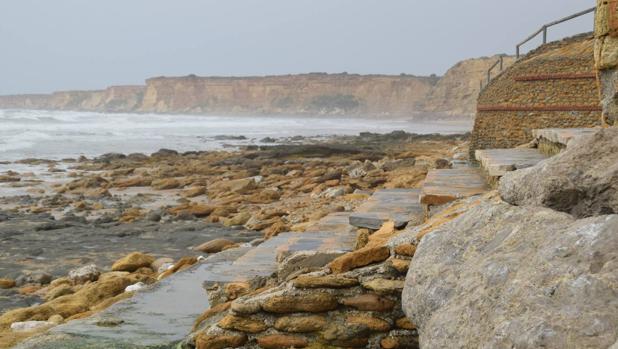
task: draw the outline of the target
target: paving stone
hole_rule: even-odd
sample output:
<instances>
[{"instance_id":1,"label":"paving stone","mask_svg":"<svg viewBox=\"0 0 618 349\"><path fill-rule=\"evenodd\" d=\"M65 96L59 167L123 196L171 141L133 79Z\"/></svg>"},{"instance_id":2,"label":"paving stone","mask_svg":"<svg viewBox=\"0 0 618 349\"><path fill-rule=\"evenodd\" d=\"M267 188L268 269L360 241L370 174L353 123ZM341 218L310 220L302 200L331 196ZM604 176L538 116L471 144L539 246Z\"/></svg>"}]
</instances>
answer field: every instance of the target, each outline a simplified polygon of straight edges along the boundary
<instances>
[{"instance_id":1,"label":"paving stone","mask_svg":"<svg viewBox=\"0 0 618 349\"><path fill-rule=\"evenodd\" d=\"M397 228L401 228L410 222L415 224L420 224L423 218L423 210L419 200L420 189L384 189L377 191L349 217L349 224L359 228L365 228L377 230L387 221L394 221Z\"/></svg>"},{"instance_id":2,"label":"paving stone","mask_svg":"<svg viewBox=\"0 0 618 349\"><path fill-rule=\"evenodd\" d=\"M481 194L489 190L489 188L484 178L480 169L474 168L458 168L454 169L431 170L428 174L424 182L421 190L420 201L424 206L438 205L442 205L458 199Z\"/></svg>"},{"instance_id":3,"label":"paving stone","mask_svg":"<svg viewBox=\"0 0 618 349\"><path fill-rule=\"evenodd\" d=\"M475 155L477 160L481 163L481 166L489 177L502 177L505 173L519 169L531 167L543 160L547 158L547 156L541 153L536 149L526 148L513 148L511 149L491 149L477 150Z\"/></svg>"}]
</instances>

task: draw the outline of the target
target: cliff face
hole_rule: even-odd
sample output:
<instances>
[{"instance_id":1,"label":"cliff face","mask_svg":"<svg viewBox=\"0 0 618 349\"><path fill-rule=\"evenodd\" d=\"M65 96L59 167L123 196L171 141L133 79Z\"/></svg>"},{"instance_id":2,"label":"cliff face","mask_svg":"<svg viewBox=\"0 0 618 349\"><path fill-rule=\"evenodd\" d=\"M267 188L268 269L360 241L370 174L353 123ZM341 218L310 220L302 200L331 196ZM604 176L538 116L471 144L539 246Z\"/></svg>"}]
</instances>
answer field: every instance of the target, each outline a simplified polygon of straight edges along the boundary
<instances>
[{"instance_id":1,"label":"cliff face","mask_svg":"<svg viewBox=\"0 0 618 349\"><path fill-rule=\"evenodd\" d=\"M455 117L472 117L479 90L479 80L486 75L487 68L497 61L498 56L461 61L446 73L444 77L420 77L408 75L389 76L385 75L325 74L321 73L258 77L160 77L147 80L145 86L117 86L95 91L62 91L47 95L32 95L0 96L0 108L68 110L123 112L181 113L226 115L251 114L288 115L355 115L378 116L417 116L426 113Z\"/></svg>"}]
</instances>

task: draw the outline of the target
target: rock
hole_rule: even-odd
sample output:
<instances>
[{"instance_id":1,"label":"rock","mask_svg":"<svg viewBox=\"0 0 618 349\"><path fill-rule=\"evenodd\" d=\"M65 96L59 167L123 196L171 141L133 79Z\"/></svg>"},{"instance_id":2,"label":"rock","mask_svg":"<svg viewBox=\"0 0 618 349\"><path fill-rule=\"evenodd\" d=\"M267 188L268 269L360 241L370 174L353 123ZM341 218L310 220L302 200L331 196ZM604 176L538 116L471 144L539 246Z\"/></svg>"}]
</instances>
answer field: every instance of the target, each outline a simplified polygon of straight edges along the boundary
<instances>
[{"instance_id":1,"label":"rock","mask_svg":"<svg viewBox=\"0 0 618 349\"><path fill-rule=\"evenodd\" d=\"M88 282L92 282L98 280L100 275L100 271L95 264L91 264L80 268L69 271L68 277L72 284L76 285L81 284Z\"/></svg>"},{"instance_id":2,"label":"rock","mask_svg":"<svg viewBox=\"0 0 618 349\"><path fill-rule=\"evenodd\" d=\"M64 323L64 318L60 315L57 314L52 316L48 319L48 323L49 322L56 325L61 324L63 321Z\"/></svg>"},{"instance_id":3,"label":"rock","mask_svg":"<svg viewBox=\"0 0 618 349\"><path fill-rule=\"evenodd\" d=\"M103 317L105 318L98 319L95 323L96 326L103 327L116 327L121 325L125 322L122 319L114 317Z\"/></svg>"},{"instance_id":4,"label":"rock","mask_svg":"<svg viewBox=\"0 0 618 349\"><path fill-rule=\"evenodd\" d=\"M142 290L146 288L147 286L146 284L142 282L138 282L138 283L130 285L125 288L125 292L137 292Z\"/></svg>"},{"instance_id":5,"label":"rock","mask_svg":"<svg viewBox=\"0 0 618 349\"><path fill-rule=\"evenodd\" d=\"M514 205L528 205L543 206L572 214L577 217L586 217L605 214L618 213L618 128L601 129L593 135L579 137L571 141L565 151L532 167L508 173L500 179L499 190L501 195L504 200Z\"/></svg>"},{"instance_id":6,"label":"rock","mask_svg":"<svg viewBox=\"0 0 618 349\"><path fill-rule=\"evenodd\" d=\"M225 249L225 248L236 244L235 242L225 239L220 238L218 239L211 240L200 245L194 248L194 250L199 251L205 253L216 253L220 252Z\"/></svg>"},{"instance_id":7,"label":"rock","mask_svg":"<svg viewBox=\"0 0 618 349\"><path fill-rule=\"evenodd\" d=\"M395 250L394 250L396 254L409 257L413 257L416 250L416 246L412 244L402 244L397 246L396 245Z\"/></svg>"},{"instance_id":8,"label":"rock","mask_svg":"<svg viewBox=\"0 0 618 349\"><path fill-rule=\"evenodd\" d=\"M421 347L530 348L607 348L615 342L618 325L618 305L616 301L618 264L613 262L618 259L618 216L614 215L576 220L570 215L539 207L518 207L485 199L460 216L437 228L422 238L415 254L402 296L403 308L408 316L419 328Z\"/></svg>"},{"instance_id":9,"label":"rock","mask_svg":"<svg viewBox=\"0 0 618 349\"><path fill-rule=\"evenodd\" d=\"M404 286L404 280L394 280L381 278L377 278L372 280L363 282L362 285L365 288L373 291L379 294L399 294L403 290Z\"/></svg>"},{"instance_id":10,"label":"rock","mask_svg":"<svg viewBox=\"0 0 618 349\"><path fill-rule=\"evenodd\" d=\"M388 247L384 246L377 246L375 247L365 247L355 251L351 252L339 257L329 264L329 266L333 273L341 273L360 267L386 260L390 255L390 251Z\"/></svg>"},{"instance_id":11,"label":"rock","mask_svg":"<svg viewBox=\"0 0 618 349\"><path fill-rule=\"evenodd\" d=\"M385 337L380 340L380 344L381 348L386 349L419 349L418 337L414 335L410 334L406 335L400 335L394 334L389 336Z\"/></svg>"},{"instance_id":12,"label":"rock","mask_svg":"<svg viewBox=\"0 0 618 349\"><path fill-rule=\"evenodd\" d=\"M306 275L302 275L297 277L293 282L294 287L301 288L346 288L355 286L359 284L358 280L354 278L347 277L339 275L328 275L322 276Z\"/></svg>"},{"instance_id":13,"label":"rock","mask_svg":"<svg viewBox=\"0 0 618 349\"><path fill-rule=\"evenodd\" d=\"M212 334L214 335L202 334L198 335L196 339L196 349L215 349L236 348L242 346L249 340L245 334L237 333L230 333L228 334Z\"/></svg>"},{"instance_id":14,"label":"rock","mask_svg":"<svg viewBox=\"0 0 618 349\"><path fill-rule=\"evenodd\" d=\"M177 151L163 148L154 153L151 154L151 157L154 158L161 158L178 156L179 154Z\"/></svg>"},{"instance_id":15,"label":"rock","mask_svg":"<svg viewBox=\"0 0 618 349\"><path fill-rule=\"evenodd\" d=\"M332 187L334 188L329 188L320 193L317 197L330 199L338 197L345 195L345 189L342 187Z\"/></svg>"},{"instance_id":16,"label":"rock","mask_svg":"<svg viewBox=\"0 0 618 349\"><path fill-rule=\"evenodd\" d=\"M10 327L12 331L17 332L29 332L41 330L51 327L55 326L55 324L47 321L27 321L23 322L18 322L12 323Z\"/></svg>"},{"instance_id":17,"label":"rock","mask_svg":"<svg viewBox=\"0 0 618 349\"><path fill-rule=\"evenodd\" d=\"M151 185L154 189L161 190L165 190L176 189L182 186L182 184L178 179L172 178L167 178L163 179L160 179L152 181Z\"/></svg>"},{"instance_id":18,"label":"rock","mask_svg":"<svg viewBox=\"0 0 618 349\"><path fill-rule=\"evenodd\" d=\"M63 284L48 291L44 298L48 301L67 295L75 293L74 292L73 288L69 285Z\"/></svg>"},{"instance_id":19,"label":"rock","mask_svg":"<svg viewBox=\"0 0 618 349\"><path fill-rule=\"evenodd\" d=\"M390 260L391 266L399 272L401 273L405 273L408 271L410 264L410 260L406 260L395 258L394 258Z\"/></svg>"},{"instance_id":20,"label":"rock","mask_svg":"<svg viewBox=\"0 0 618 349\"><path fill-rule=\"evenodd\" d=\"M182 195L187 198L192 198L206 194L207 191L206 187L202 186L196 186L198 187L193 187L183 190Z\"/></svg>"},{"instance_id":21,"label":"rock","mask_svg":"<svg viewBox=\"0 0 618 349\"><path fill-rule=\"evenodd\" d=\"M436 159L434 163L435 168L438 169L446 169L451 168L451 165L449 161L445 159Z\"/></svg>"},{"instance_id":22,"label":"rock","mask_svg":"<svg viewBox=\"0 0 618 349\"><path fill-rule=\"evenodd\" d=\"M319 331L323 329L326 326L327 322L326 318L323 316L313 315L311 316L287 316L278 318L275 322L274 326L277 330L286 332L297 333L305 333Z\"/></svg>"},{"instance_id":23,"label":"rock","mask_svg":"<svg viewBox=\"0 0 618 349\"><path fill-rule=\"evenodd\" d=\"M16 283L15 280L9 279L0 279L0 289L8 289L16 287Z\"/></svg>"},{"instance_id":24,"label":"rock","mask_svg":"<svg viewBox=\"0 0 618 349\"><path fill-rule=\"evenodd\" d=\"M336 297L326 292L305 292L297 294L287 294L285 293L272 295L262 303L262 310L273 313L285 313L306 312L315 313L324 312L336 309L338 305Z\"/></svg>"},{"instance_id":25,"label":"rock","mask_svg":"<svg viewBox=\"0 0 618 349\"><path fill-rule=\"evenodd\" d=\"M232 180L220 181L209 185L208 190L214 192L232 192L240 194L244 194L256 188L257 188L257 182L252 178L243 178L245 179Z\"/></svg>"},{"instance_id":26,"label":"rock","mask_svg":"<svg viewBox=\"0 0 618 349\"><path fill-rule=\"evenodd\" d=\"M350 315L346 317L346 324L355 325L360 326L367 329L371 331L385 332L390 330L391 326L390 323L382 319L368 315Z\"/></svg>"},{"instance_id":27,"label":"rock","mask_svg":"<svg viewBox=\"0 0 618 349\"><path fill-rule=\"evenodd\" d=\"M408 318L404 317L403 318L397 319L396 322L396 326L399 328L409 330L416 330L416 325L413 324Z\"/></svg>"},{"instance_id":28,"label":"rock","mask_svg":"<svg viewBox=\"0 0 618 349\"><path fill-rule=\"evenodd\" d=\"M226 218L222 219L221 223L225 226L229 227L236 226L242 226L247 223L247 221L251 218L251 214L248 212L241 212L230 218Z\"/></svg>"},{"instance_id":29,"label":"rock","mask_svg":"<svg viewBox=\"0 0 618 349\"><path fill-rule=\"evenodd\" d=\"M257 338L258 345L262 348L267 349L278 349L299 348L303 348L308 346L308 340L304 337L285 335L268 335L266 336L262 336Z\"/></svg>"},{"instance_id":30,"label":"rock","mask_svg":"<svg viewBox=\"0 0 618 349\"><path fill-rule=\"evenodd\" d=\"M310 272L315 271L320 269L338 257L342 256L345 252L335 249L322 251L313 250L293 252L281 252L278 256L277 275L280 280L285 280L292 275L301 271Z\"/></svg>"},{"instance_id":31,"label":"rock","mask_svg":"<svg viewBox=\"0 0 618 349\"><path fill-rule=\"evenodd\" d=\"M160 273L167 270L168 269L174 264L174 259L167 257L163 257L156 259L151 265L152 269Z\"/></svg>"},{"instance_id":32,"label":"rock","mask_svg":"<svg viewBox=\"0 0 618 349\"><path fill-rule=\"evenodd\" d=\"M257 318L234 316L236 315L226 315L223 319L219 321L218 326L224 329L233 330L250 333L257 333L265 331L268 327L263 320Z\"/></svg>"},{"instance_id":33,"label":"rock","mask_svg":"<svg viewBox=\"0 0 618 349\"><path fill-rule=\"evenodd\" d=\"M387 312L392 310L395 306L395 302L385 297L382 297L375 294L364 294L356 296L345 298L340 302L344 305L363 311Z\"/></svg>"},{"instance_id":34,"label":"rock","mask_svg":"<svg viewBox=\"0 0 618 349\"><path fill-rule=\"evenodd\" d=\"M130 254L115 262L112 267L112 271L120 271L133 272L140 268L145 267L149 267L154 261L154 257L138 252L134 252Z\"/></svg>"}]
</instances>

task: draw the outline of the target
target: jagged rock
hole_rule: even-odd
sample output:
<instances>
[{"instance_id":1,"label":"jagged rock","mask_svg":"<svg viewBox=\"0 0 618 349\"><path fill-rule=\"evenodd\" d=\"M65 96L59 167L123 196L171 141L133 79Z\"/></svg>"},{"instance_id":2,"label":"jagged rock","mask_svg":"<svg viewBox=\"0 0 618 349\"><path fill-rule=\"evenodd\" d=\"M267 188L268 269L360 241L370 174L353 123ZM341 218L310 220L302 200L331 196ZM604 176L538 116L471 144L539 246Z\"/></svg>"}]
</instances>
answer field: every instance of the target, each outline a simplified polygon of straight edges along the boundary
<instances>
[{"instance_id":1,"label":"jagged rock","mask_svg":"<svg viewBox=\"0 0 618 349\"><path fill-rule=\"evenodd\" d=\"M592 135L574 139L565 151L530 168L509 173L502 178L499 186L500 194L505 201L515 205L533 205L549 207L559 211L567 212L579 217L586 217L603 214L618 213L618 128L603 129Z\"/></svg>"},{"instance_id":2,"label":"jagged rock","mask_svg":"<svg viewBox=\"0 0 618 349\"><path fill-rule=\"evenodd\" d=\"M617 282L618 264L614 262L618 257L618 216L614 215L576 220L570 215L539 207L517 207L484 199L479 204L451 222L444 224L422 238L414 257L402 297L404 311L419 328L421 347L443 348L607 348L617 340L615 330L618 326Z\"/></svg>"}]
</instances>

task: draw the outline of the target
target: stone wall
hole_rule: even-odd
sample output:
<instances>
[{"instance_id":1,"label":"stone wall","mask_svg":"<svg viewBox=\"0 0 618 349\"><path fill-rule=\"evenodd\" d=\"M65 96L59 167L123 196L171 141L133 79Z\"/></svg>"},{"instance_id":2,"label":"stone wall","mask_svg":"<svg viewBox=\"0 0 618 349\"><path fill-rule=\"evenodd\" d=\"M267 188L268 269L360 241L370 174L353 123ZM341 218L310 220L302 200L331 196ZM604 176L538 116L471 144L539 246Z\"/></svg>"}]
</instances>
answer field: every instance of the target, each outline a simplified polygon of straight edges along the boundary
<instances>
[{"instance_id":1,"label":"stone wall","mask_svg":"<svg viewBox=\"0 0 618 349\"><path fill-rule=\"evenodd\" d=\"M591 35L585 34L545 45L530 53L493 80L481 93L478 100L474 131L472 137L470 151L473 157L475 149L498 148L509 148L532 141L531 131L538 128L559 127L557 128L590 127L600 124L601 109L598 96L598 89L595 79L593 48L594 40Z\"/></svg>"},{"instance_id":2,"label":"stone wall","mask_svg":"<svg viewBox=\"0 0 618 349\"><path fill-rule=\"evenodd\" d=\"M608 124L614 125L618 125L618 0L597 0L597 10L595 22L595 48L594 53L602 101L604 121Z\"/></svg>"}]
</instances>

